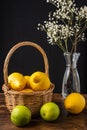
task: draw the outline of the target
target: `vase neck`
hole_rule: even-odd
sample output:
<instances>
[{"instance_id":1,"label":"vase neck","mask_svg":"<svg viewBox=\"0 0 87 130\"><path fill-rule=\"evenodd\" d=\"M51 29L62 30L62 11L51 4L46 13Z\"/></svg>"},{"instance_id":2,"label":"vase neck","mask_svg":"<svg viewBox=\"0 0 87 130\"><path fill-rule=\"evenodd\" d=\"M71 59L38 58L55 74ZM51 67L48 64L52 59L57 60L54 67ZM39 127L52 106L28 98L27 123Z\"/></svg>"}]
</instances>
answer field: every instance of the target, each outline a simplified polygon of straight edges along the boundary
<instances>
[{"instance_id":1,"label":"vase neck","mask_svg":"<svg viewBox=\"0 0 87 130\"><path fill-rule=\"evenodd\" d=\"M80 53L72 53L74 54L68 53L64 53L65 60L66 62L66 66L69 67L76 68L78 59L80 55Z\"/></svg>"}]
</instances>

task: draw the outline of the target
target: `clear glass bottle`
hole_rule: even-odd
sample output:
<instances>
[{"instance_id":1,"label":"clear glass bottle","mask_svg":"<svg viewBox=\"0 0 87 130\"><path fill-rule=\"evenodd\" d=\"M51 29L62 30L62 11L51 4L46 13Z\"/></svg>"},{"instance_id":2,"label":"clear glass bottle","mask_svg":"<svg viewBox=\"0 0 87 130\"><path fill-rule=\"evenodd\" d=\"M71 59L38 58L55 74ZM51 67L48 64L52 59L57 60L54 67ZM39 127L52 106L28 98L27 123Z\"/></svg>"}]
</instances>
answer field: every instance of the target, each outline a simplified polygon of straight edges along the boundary
<instances>
[{"instance_id":1,"label":"clear glass bottle","mask_svg":"<svg viewBox=\"0 0 87 130\"><path fill-rule=\"evenodd\" d=\"M64 53L64 55L66 63L66 68L63 79L62 88L62 95L64 99L66 96L72 92L76 92L80 93L80 80L79 75L77 69L77 62L80 55L80 53L72 53L74 54L68 53Z\"/></svg>"}]
</instances>

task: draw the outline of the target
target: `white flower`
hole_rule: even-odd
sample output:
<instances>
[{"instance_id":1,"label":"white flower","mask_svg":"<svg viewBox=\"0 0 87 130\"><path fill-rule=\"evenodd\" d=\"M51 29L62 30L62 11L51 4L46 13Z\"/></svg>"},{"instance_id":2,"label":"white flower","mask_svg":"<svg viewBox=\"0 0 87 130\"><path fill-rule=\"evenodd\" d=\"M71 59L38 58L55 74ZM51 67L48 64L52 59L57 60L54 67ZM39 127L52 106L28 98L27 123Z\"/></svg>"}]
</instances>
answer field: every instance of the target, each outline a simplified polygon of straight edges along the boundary
<instances>
[{"instance_id":1,"label":"white flower","mask_svg":"<svg viewBox=\"0 0 87 130\"><path fill-rule=\"evenodd\" d=\"M76 4L74 0L47 0L47 3L49 3L53 4L56 8L54 12L52 13L51 11L48 15L48 20L46 21L44 21L44 25L38 24L38 29L41 29L41 31L45 31L47 34L47 39L49 44L53 45L57 44L63 51L68 51L72 50L72 51L76 51L77 45L79 41L84 41L86 39L85 36L84 31L86 30L87 26L87 6L81 7L80 8L76 7ZM68 42L70 42L70 40L72 44L71 45L71 49L70 46L68 46ZM75 45L74 47L72 46ZM73 50L72 49L73 47Z\"/></svg>"},{"instance_id":2,"label":"white flower","mask_svg":"<svg viewBox=\"0 0 87 130\"><path fill-rule=\"evenodd\" d=\"M79 17L84 18L86 18L87 20L87 6L83 6L85 7L81 7L79 13Z\"/></svg>"}]
</instances>

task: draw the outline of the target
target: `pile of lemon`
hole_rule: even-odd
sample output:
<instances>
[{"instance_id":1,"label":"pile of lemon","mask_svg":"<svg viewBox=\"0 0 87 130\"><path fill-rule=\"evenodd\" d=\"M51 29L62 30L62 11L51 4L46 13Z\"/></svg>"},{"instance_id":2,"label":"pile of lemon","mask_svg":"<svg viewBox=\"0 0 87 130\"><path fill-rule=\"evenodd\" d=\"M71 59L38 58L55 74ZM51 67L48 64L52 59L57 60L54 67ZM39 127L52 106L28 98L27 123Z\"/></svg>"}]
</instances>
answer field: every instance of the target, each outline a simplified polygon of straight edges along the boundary
<instances>
[{"instance_id":1,"label":"pile of lemon","mask_svg":"<svg viewBox=\"0 0 87 130\"><path fill-rule=\"evenodd\" d=\"M50 87L50 83L51 84L50 80L47 74L43 72L39 71L37 71L32 74L30 75L32 76L26 75L24 77L24 75L18 72L14 72L9 75L8 78L8 84L11 90L12 89L16 91L27 92L41 91L47 89L51 88Z\"/></svg>"}]
</instances>

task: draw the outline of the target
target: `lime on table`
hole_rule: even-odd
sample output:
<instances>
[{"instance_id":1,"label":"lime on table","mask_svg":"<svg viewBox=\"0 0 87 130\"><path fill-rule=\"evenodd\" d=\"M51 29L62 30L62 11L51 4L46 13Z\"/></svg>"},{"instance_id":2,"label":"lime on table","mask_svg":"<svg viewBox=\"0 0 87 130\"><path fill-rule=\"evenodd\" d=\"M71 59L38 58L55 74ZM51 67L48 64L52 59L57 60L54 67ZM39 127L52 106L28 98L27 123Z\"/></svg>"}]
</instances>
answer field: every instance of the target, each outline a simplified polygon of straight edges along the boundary
<instances>
[{"instance_id":1,"label":"lime on table","mask_svg":"<svg viewBox=\"0 0 87 130\"><path fill-rule=\"evenodd\" d=\"M24 126L28 124L31 120L31 112L29 108L25 106L19 105L18 105L12 110L11 115L11 119L12 123L16 125L17 126Z\"/></svg>"},{"instance_id":2,"label":"lime on table","mask_svg":"<svg viewBox=\"0 0 87 130\"><path fill-rule=\"evenodd\" d=\"M53 121L57 119L59 117L60 113L60 109L58 105L56 103L52 102L48 102L48 103L43 104L40 110L40 114L42 118L46 121Z\"/></svg>"}]
</instances>

